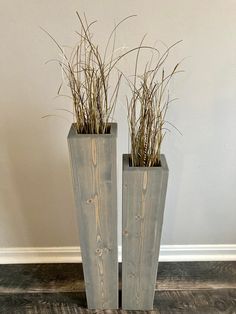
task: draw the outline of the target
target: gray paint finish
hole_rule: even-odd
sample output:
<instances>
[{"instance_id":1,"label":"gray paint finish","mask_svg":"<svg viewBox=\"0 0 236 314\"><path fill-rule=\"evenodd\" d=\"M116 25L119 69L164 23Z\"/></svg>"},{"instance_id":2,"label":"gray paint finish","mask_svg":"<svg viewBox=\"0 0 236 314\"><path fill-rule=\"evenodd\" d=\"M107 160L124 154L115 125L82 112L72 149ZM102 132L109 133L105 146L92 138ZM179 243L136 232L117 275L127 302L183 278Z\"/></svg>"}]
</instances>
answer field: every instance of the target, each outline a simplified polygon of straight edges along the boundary
<instances>
[{"instance_id":1,"label":"gray paint finish","mask_svg":"<svg viewBox=\"0 0 236 314\"><path fill-rule=\"evenodd\" d=\"M117 236L117 194L116 161L116 143L117 125L112 122L110 134L88 135L90 134L78 134L72 124L68 137L68 141L70 154L75 200L77 208L80 242L85 280L88 308L93 309L114 309L118 308L118 271Z\"/></svg>"},{"instance_id":2,"label":"gray paint finish","mask_svg":"<svg viewBox=\"0 0 236 314\"><path fill-rule=\"evenodd\" d=\"M164 155L161 155L161 167L129 167L129 155L123 155L123 194L122 227L122 308L128 310L151 310L153 306L154 295L159 254L164 208L168 176L168 167Z\"/></svg>"}]
</instances>

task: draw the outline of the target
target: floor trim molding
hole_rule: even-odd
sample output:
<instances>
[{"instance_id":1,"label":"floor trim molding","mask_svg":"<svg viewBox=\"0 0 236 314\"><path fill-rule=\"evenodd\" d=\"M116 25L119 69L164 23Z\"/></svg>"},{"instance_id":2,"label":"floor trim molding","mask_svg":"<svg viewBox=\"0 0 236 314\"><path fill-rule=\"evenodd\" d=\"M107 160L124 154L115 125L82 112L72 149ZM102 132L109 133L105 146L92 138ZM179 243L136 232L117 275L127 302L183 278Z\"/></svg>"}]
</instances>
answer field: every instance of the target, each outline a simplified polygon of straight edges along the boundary
<instances>
[{"instance_id":1,"label":"floor trim molding","mask_svg":"<svg viewBox=\"0 0 236 314\"><path fill-rule=\"evenodd\" d=\"M77 263L82 261L80 247L26 247L16 247L14 248L0 248L0 264L9 264L32 263ZM236 244L221 244L219 245L162 245L160 251L160 261L232 261L236 261ZM119 261L121 261L121 246L118 250Z\"/></svg>"}]
</instances>

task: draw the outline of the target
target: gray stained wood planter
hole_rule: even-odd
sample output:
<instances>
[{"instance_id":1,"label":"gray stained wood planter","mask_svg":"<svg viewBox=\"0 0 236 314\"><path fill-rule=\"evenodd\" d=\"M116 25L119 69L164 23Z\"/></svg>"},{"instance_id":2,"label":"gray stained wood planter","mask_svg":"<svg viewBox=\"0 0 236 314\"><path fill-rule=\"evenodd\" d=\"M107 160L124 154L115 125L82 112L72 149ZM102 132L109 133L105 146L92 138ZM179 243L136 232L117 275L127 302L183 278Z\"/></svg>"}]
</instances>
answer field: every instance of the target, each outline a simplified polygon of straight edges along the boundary
<instances>
[{"instance_id":1,"label":"gray stained wood planter","mask_svg":"<svg viewBox=\"0 0 236 314\"><path fill-rule=\"evenodd\" d=\"M110 134L78 134L72 124L68 137L68 141L71 163L75 199L77 210L80 242L85 282L87 302L89 309L118 309L118 289L117 222L117 189L116 166L116 147L117 127L117 123L110 123Z\"/></svg>"},{"instance_id":2,"label":"gray stained wood planter","mask_svg":"<svg viewBox=\"0 0 236 314\"><path fill-rule=\"evenodd\" d=\"M122 308L126 310L153 310L153 305L160 245L164 209L168 177L168 167L164 155L161 155L161 167L129 167L129 161L130 155L123 155L123 178L122 226Z\"/></svg>"}]
</instances>

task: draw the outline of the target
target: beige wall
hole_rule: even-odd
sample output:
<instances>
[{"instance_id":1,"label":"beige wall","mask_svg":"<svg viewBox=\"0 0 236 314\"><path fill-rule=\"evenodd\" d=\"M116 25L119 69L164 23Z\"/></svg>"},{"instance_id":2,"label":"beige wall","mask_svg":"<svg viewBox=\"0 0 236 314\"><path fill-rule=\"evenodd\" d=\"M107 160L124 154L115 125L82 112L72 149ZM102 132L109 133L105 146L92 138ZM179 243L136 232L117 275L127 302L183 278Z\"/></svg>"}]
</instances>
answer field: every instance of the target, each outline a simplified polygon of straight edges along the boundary
<instances>
[{"instance_id":1,"label":"beige wall","mask_svg":"<svg viewBox=\"0 0 236 314\"><path fill-rule=\"evenodd\" d=\"M148 39L151 44L157 39L169 44L181 39L185 41L176 49L173 61L187 57L183 65L185 71L174 84L172 89L179 100L170 109L169 118L183 133L182 137L173 131L168 137L163 148L169 162L170 174L162 244L193 244L236 243L235 223L236 219L236 102L236 42L235 38L236 20L236 0L181 0L177 1L165 0L135 1L119 0L80 1L70 0L1 0L0 5L0 175L0 247L33 246L69 246L78 245L76 224L66 138L70 124L67 120L54 117L41 119L44 114L59 114L55 108L70 108L69 99L54 99L61 76L59 69L55 64L43 64L49 59L57 57L57 50L38 26L44 27L62 43L69 45L73 44L75 39L74 31L77 26L75 11L85 12L89 18L98 20L97 33L98 40L102 42L113 22L131 14L139 15L127 24L123 25L118 37L118 45L131 46L136 45L145 32L149 34ZM124 116L124 100L125 86L123 88L116 115L119 126L118 153L119 161L119 218L121 214L121 185L121 154L127 151L127 126ZM70 114L60 113L66 119L71 120Z\"/></svg>"}]
</instances>

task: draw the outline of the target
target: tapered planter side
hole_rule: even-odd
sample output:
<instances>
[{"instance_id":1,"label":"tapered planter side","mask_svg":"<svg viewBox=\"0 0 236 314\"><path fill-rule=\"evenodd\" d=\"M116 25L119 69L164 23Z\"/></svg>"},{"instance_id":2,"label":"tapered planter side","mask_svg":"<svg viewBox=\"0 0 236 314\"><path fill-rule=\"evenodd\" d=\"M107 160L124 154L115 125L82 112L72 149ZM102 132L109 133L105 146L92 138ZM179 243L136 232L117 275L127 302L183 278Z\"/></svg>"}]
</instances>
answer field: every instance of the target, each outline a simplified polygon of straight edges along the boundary
<instances>
[{"instance_id":1,"label":"tapered planter side","mask_svg":"<svg viewBox=\"0 0 236 314\"><path fill-rule=\"evenodd\" d=\"M117 248L117 199L116 166L116 148L117 126L115 123L111 123L110 134L77 134L74 126L71 127L68 137L68 142L71 162L74 191L78 217L78 222L80 242L85 282L88 309L118 309L118 271Z\"/></svg>"},{"instance_id":2,"label":"tapered planter side","mask_svg":"<svg viewBox=\"0 0 236 314\"><path fill-rule=\"evenodd\" d=\"M167 187L168 175L168 167L164 155L161 155L161 167L129 167L129 155L123 155L123 192L122 215L122 296L122 308L128 310L152 310L153 306L160 245L165 200Z\"/></svg>"}]
</instances>

